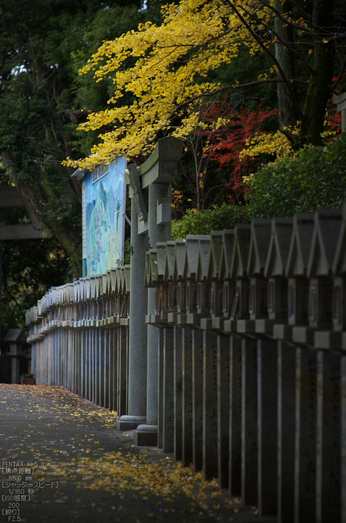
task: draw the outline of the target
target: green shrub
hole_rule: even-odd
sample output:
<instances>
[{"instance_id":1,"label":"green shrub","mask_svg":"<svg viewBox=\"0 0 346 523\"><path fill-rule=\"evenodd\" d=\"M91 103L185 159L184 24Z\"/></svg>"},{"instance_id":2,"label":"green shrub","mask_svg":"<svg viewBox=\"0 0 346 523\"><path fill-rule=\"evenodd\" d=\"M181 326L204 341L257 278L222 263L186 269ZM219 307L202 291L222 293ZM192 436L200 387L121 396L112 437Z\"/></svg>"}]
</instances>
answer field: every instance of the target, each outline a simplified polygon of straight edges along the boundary
<instances>
[{"instance_id":1,"label":"green shrub","mask_svg":"<svg viewBox=\"0 0 346 523\"><path fill-rule=\"evenodd\" d=\"M252 217L281 217L290 216L299 212L312 212L319 208L341 208L346 195L346 133L343 133L340 138L326 146L315 146L305 147L296 153L295 157L287 157L275 163L264 166L248 179L249 188L247 194L249 203L248 211Z\"/></svg>"},{"instance_id":2,"label":"green shrub","mask_svg":"<svg viewBox=\"0 0 346 523\"><path fill-rule=\"evenodd\" d=\"M172 239L184 238L189 234L210 234L211 231L216 230L220 230L233 228L238 223L250 223L250 218L247 211L247 207L224 203L220 206L214 205L211 209L203 211L193 210L188 210L181 220L173 220L172 225Z\"/></svg>"},{"instance_id":3,"label":"green shrub","mask_svg":"<svg viewBox=\"0 0 346 523\"><path fill-rule=\"evenodd\" d=\"M252 218L279 217L288 217L300 212L313 212L319 208L341 208L346 197L346 133L342 133L341 137L325 146L306 146L296 153L294 157L286 157L274 164L265 165L248 179L247 205L241 206L225 203L218 207L214 206L207 211L188 210L181 220L173 220L172 225L172 239L184 238L189 234L209 234L213 230L220 230L233 228L237 223L250 223Z\"/></svg>"}]
</instances>

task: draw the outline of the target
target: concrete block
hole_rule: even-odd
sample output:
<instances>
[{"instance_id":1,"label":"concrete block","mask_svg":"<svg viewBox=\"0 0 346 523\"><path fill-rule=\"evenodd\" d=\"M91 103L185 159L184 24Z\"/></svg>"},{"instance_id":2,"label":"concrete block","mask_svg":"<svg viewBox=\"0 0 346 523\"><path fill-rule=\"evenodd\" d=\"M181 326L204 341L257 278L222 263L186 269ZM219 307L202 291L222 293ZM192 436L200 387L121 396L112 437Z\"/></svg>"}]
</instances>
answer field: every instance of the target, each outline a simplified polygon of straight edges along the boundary
<instances>
[{"instance_id":1,"label":"concrete block","mask_svg":"<svg viewBox=\"0 0 346 523\"><path fill-rule=\"evenodd\" d=\"M157 446L158 434L158 427L153 425L152 426L146 425L138 425L137 429L133 430L133 436L134 442L136 446L142 446L147 447Z\"/></svg>"},{"instance_id":2,"label":"concrete block","mask_svg":"<svg viewBox=\"0 0 346 523\"><path fill-rule=\"evenodd\" d=\"M292 340L295 344L300 345L304 345L313 346L314 338L314 329L310 327L293 327L292 332Z\"/></svg>"},{"instance_id":3,"label":"concrete block","mask_svg":"<svg viewBox=\"0 0 346 523\"><path fill-rule=\"evenodd\" d=\"M335 350L340 350L342 347L342 332L324 331L316 331L314 334L314 349Z\"/></svg>"}]
</instances>

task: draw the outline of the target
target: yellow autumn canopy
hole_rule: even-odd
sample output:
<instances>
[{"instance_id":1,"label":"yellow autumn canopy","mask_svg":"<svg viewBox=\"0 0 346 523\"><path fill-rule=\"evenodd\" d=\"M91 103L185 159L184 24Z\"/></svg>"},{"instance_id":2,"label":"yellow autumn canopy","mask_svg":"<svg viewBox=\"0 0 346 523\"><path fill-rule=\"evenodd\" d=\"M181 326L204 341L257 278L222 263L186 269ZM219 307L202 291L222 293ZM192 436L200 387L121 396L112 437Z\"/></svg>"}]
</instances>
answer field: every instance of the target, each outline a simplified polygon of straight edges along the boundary
<instances>
[{"instance_id":1,"label":"yellow autumn canopy","mask_svg":"<svg viewBox=\"0 0 346 523\"><path fill-rule=\"evenodd\" d=\"M266 33L274 15L273 6L275 0L268 0L267 4L253 0L242 0L238 2L229 2L221 0L183 0L178 4L163 6L163 23L159 26L149 22L113 41L106 41L91 58L79 74L93 70L97 81L112 77L114 84L114 94L108 102L109 109L88 115L88 120L78 128L85 131L102 129L107 124L112 130L101 135L102 142L92 148L90 156L77 162L67 158L66 165L92 169L97 165L111 162L120 155L132 156L147 155L153 150L158 131L177 137L184 138L194 129L205 126L200 120L198 108L203 98L215 95L225 89L230 89L229 80L226 86L207 81L207 74L224 63L230 63L236 58L240 47L248 46L249 52L253 54L274 43L274 38L254 39L253 32ZM133 100L132 105L122 105L122 99L125 93L131 93ZM217 127L225 122L220 120L213 123ZM128 59L136 62L128 67ZM176 121L180 122L174 127Z\"/></svg>"}]
</instances>

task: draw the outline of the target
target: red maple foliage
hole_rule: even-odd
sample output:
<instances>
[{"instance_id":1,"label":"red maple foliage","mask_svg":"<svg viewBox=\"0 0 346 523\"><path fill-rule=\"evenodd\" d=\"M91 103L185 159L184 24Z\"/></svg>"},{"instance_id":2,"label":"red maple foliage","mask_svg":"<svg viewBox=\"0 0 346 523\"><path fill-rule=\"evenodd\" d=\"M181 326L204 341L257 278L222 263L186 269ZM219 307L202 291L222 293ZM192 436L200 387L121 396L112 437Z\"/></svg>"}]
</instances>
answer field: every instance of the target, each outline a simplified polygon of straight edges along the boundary
<instances>
[{"instance_id":1,"label":"red maple foliage","mask_svg":"<svg viewBox=\"0 0 346 523\"><path fill-rule=\"evenodd\" d=\"M227 123L216 130L210 131L203 131L204 136L207 138L205 150L210 154L210 159L219 164L219 170L225 169L229 170L230 178L226 185L230 190L229 197L230 201L245 195L246 189L242 183L243 177L249 174L255 170L259 162L258 159L246 157L240 160L239 156L247 141L256 135L267 133L262 128L263 123L273 116L277 116L278 112L277 109L267 110L263 108L264 102L263 100L255 110L248 110L241 106L238 110L235 104L231 104L224 101L219 101L211 104L207 107L203 115L203 120L208 123L217 121L218 118L228 119Z\"/></svg>"},{"instance_id":2,"label":"red maple foliage","mask_svg":"<svg viewBox=\"0 0 346 523\"><path fill-rule=\"evenodd\" d=\"M332 97L327 104L327 115L326 120L328 127L328 131L331 131L333 133L332 136L328 136L323 140L326 142L330 142L334 141L338 137L339 137L342 131L342 114L337 112L337 108L333 101ZM341 93L344 92L345 88L346 73L344 73L335 89ZM332 80L333 84L338 79L335 76Z\"/></svg>"}]
</instances>

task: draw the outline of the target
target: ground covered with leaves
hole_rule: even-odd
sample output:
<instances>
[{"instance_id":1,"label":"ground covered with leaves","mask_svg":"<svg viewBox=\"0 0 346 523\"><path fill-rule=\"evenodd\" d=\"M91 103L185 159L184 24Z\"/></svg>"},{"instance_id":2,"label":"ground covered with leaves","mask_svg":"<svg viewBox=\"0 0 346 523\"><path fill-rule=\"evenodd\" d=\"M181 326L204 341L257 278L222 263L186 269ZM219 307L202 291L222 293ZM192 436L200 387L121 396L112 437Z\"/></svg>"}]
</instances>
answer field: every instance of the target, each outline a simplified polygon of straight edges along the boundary
<instances>
[{"instance_id":1,"label":"ground covered with leaves","mask_svg":"<svg viewBox=\"0 0 346 523\"><path fill-rule=\"evenodd\" d=\"M0 454L2 465L2 501L1 505L3 521L22 521L46 520L54 523L62 521L124 522L131 521L138 523L161 521L203 521L208 522L217 521L254 522L258 520L255 507L242 507L240 499L228 496L226 492L219 489L216 480L209 482L204 481L200 473L194 473L191 467L182 467L180 463L174 463L172 457L155 448L138 448L134 446L131 432L118 432L115 427L116 414L74 394L62 387L7 385L0 383ZM17 510L17 514L9 514L8 510Z\"/></svg>"}]
</instances>

